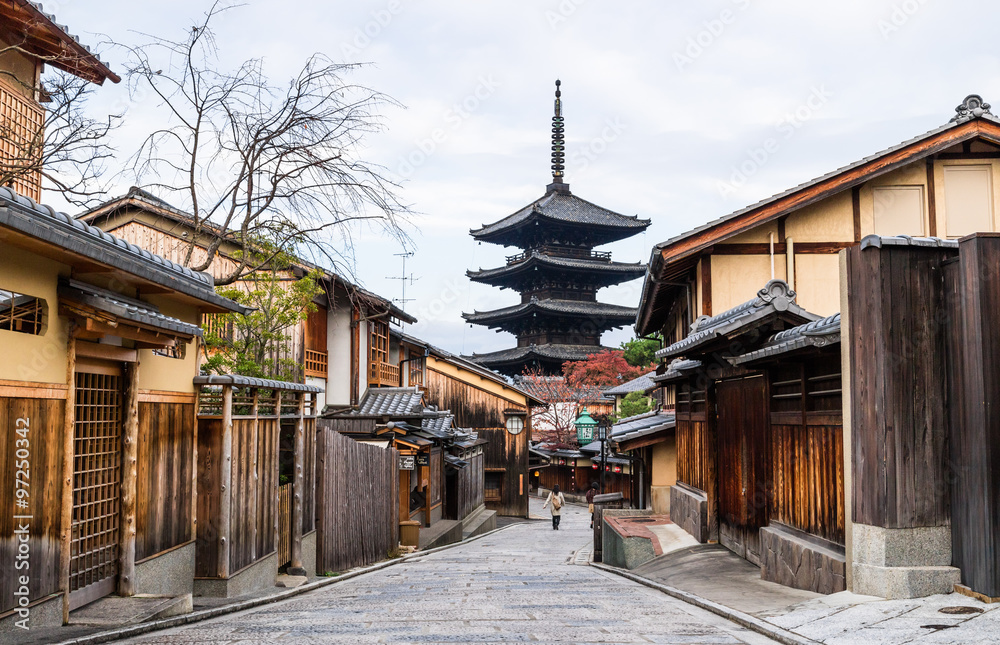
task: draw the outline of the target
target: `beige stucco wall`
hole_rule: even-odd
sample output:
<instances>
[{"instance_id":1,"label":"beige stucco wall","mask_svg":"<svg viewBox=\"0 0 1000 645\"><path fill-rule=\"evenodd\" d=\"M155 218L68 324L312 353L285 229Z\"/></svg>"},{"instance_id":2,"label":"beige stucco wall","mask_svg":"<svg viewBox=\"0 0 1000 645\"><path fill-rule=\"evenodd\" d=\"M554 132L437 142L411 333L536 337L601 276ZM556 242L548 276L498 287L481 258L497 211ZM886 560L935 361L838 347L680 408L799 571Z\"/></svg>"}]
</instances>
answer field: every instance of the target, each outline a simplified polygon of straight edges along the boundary
<instances>
[{"instance_id":1,"label":"beige stucco wall","mask_svg":"<svg viewBox=\"0 0 1000 645\"><path fill-rule=\"evenodd\" d=\"M796 302L811 313L826 316L839 312L840 298L839 266L838 255L826 254L796 254L796 275L795 288L797 295Z\"/></svg>"},{"instance_id":2,"label":"beige stucco wall","mask_svg":"<svg viewBox=\"0 0 1000 645\"><path fill-rule=\"evenodd\" d=\"M874 200L873 187L890 187L919 186L923 188L924 201L922 230L914 231L899 231L898 234L919 235L926 234L929 229L929 209L926 177L927 177L925 162L921 160L874 179L862 185L859 192L860 220L862 237L875 233L874 216Z\"/></svg>"},{"instance_id":3,"label":"beige stucco wall","mask_svg":"<svg viewBox=\"0 0 1000 645\"><path fill-rule=\"evenodd\" d=\"M349 304L337 301L328 311L328 331L327 338L328 360L328 374L327 389L325 399L328 405L346 406L350 404L351 380L351 311Z\"/></svg>"},{"instance_id":4,"label":"beige stucco wall","mask_svg":"<svg viewBox=\"0 0 1000 645\"><path fill-rule=\"evenodd\" d=\"M149 390L190 393L195 391L192 380L198 373L198 347L196 341L191 341L187 346L185 358L179 359L155 355L151 349L139 349L138 356L140 365L139 372L139 389ZM163 296L150 296L143 299L159 307L162 314L193 324L199 324L199 312L196 307L180 303Z\"/></svg>"},{"instance_id":5,"label":"beige stucco wall","mask_svg":"<svg viewBox=\"0 0 1000 645\"><path fill-rule=\"evenodd\" d=\"M785 238L792 238L795 243L808 242L849 242L854 240L853 209L851 191L848 190L797 211L788 216L785 223Z\"/></svg>"},{"instance_id":6,"label":"beige stucco wall","mask_svg":"<svg viewBox=\"0 0 1000 645\"><path fill-rule=\"evenodd\" d=\"M0 68L14 75L13 79L9 78L6 74L1 77L3 83L15 90L22 96L34 102L36 82L38 74L37 67L41 64L38 59L29 56L13 49L8 49L11 44L4 39L0 39L0 50L4 50L0 55Z\"/></svg>"},{"instance_id":7,"label":"beige stucco wall","mask_svg":"<svg viewBox=\"0 0 1000 645\"><path fill-rule=\"evenodd\" d=\"M711 260L712 306L715 315L750 300L771 278L771 261L769 255L713 255ZM775 279L785 279L785 255L775 255Z\"/></svg>"},{"instance_id":8,"label":"beige stucco wall","mask_svg":"<svg viewBox=\"0 0 1000 645\"><path fill-rule=\"evenodd\" d=\"M992 171L991 176L991 181L993 197L993 223L992 230L997 230L997 221L1000 210L1000 160L982 159L966 159L959 160L935 161L934 166L934 178L936 193L936 209L937 231L939 237L956 237L948 234L947 227L947 200L944 170L946 166L977 165L990 166Z\"/></svg>"},{"instance_id":9,"label":"beige stucco wall","mask_svg":"<svg viewBox=\"0 0 1000 645\"><path fill-rule=\"evenodd\" d=\"M783 240L778 239L778 227L777 222L769 222L727 240L726 243L768 243L771 239L770 235L773 234L775 243L779 243Z\"/></svg>"},{"instance_id":10,"label":"beige stucco wall","mask_svg":"<svg viewBox=\"0 0 1000 645\"><path fill-rule=\"evenodd\" d=\"M664 441L653 445L651 450L652 458L650 482L652 486L671 486L676 484L676 438L672 436Z\"/></svg>"},{"instance_id":11,"label":"beige stucco wall","mask_svg":"<svg viewBox=\"0 0 1000 645\"><path fill-rule=\"evenodd\" d=\"M58 316L57 284L60 275L69 276L69 267L0 241L0 289L8 290L45 299L48 308L46 329L41 336L0 330L0 353L4 357L0 362L0 380L6 380L66 384L66 370L67 325L65 319Z\"/></svg>"}]
</instances>

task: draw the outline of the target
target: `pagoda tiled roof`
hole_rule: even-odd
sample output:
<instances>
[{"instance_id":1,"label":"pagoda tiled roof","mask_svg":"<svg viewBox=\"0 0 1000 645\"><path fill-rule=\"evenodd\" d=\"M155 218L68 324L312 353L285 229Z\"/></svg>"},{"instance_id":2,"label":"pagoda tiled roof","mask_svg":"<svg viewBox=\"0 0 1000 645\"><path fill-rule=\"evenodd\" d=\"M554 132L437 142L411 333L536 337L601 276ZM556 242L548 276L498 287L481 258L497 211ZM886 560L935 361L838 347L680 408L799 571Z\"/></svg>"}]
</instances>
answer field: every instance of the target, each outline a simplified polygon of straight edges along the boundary
<instances>
[{"instance_id":1,"label":"pagoda tiled roof","mask_svg":"<svg viewBox=\"0 0 1000 645\"><path fill-rule=\"evenodd\" d=\"M615 281L608 284L616 284L621 281L642 277L646 271L646 263L633 263L611 262L605 260L562 257L551 255L537 251L531 251L523 260L501 267L476 271L467 271L467 276L474 281L485 282L540 268L552 267L552 268L586 272L590 274L611 274Z\"/></svg>"},{"instance_id":2,"label":"pagoda tiled roof","mask_svg":"<svg viewBox=\"0 0 1000 645\"><path fill-rule=\"evenodd\" d=\"M583 345L541 344L520 347L480 354L474 354L467 358L472 361L487 366L515 363L535 358L562 361L568 361L585 360L588 356L612 349L605 346Z\"/></svg>"},{"instance_id":3,"label":"pagoda tiled roof","mask_svg":"<svg viewBox=\"0 0 1000 645\"><path fill-rule=\"evenodd\" d=\"M636 308L599 302L551 299L533 299L528 302L490 311L482 312L477 312L462 315L468 322L484 324L538 312L576 316L583 316L603 319L609 322L621 320L624 325L634 320L637 312Z\"/></svg>"},{"instance_id":4,"label":"pagoda tiled roof","mask_svg":"<svg viewBox=\"0 0 1000 645\"><path fill-rule=\"evenodd\" d=\"M513 230L529 222L535 217L542 217L561 222L622 230L626 237L642 231L650 225L651 221L640 219L636 216L625 216L582 199L569 193L551 191L537 201L498 221L470 231L471 235L478 239L484 239Z\"/></svg>"}]
</instances>

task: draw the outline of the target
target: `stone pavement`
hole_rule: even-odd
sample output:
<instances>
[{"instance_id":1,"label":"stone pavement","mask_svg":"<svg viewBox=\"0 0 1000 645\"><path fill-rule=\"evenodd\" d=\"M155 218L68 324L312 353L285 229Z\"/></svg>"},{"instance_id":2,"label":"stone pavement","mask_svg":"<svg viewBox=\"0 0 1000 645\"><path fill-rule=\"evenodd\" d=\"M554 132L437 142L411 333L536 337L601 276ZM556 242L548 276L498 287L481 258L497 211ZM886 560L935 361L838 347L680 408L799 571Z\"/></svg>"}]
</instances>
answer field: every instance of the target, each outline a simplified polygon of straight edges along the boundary
<instances>
[{"instance_id":1,"label":"stone pavement","mask_svg":"<svg viewBox=\"0 0 1000 645\"><path fill-rule=\"evenodd\" d=\"M144 636L131 642L136 643L376 643L493 643L498 642L593 643L748 643L752 645L774 642L707 612L640 585L575 562L577 553L590 548L589 518L585 507L566 505L560 531L553 531L549 522L522 522L479 540L420 557L284 601L200 623ZM541 515L540 502L532 500L532 514Z\"/></svg>"}]
</instances>

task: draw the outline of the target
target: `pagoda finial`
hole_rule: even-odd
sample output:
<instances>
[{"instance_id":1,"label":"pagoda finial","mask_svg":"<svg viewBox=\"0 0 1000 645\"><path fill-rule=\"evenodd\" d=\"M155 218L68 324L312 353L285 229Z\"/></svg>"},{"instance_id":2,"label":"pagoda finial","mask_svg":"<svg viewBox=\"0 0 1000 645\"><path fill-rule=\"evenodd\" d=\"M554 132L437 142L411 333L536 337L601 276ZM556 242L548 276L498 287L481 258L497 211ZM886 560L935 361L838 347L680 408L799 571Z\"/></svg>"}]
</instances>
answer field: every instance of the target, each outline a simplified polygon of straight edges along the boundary
<instances>
[{"instance_id":1,"label":"pagoda finial","mask_svg":"<svg viewBox=\"0 0 1000 645\"><path fill-rule=\"evenodd\" d=\"M562 115L561 81L557 79L555 85L554 115L552 121L551 167L553 180L548 189L559 192L568 192L568 184L564 184L565 154L564 119Z\"/></svg>"}]
</instances>

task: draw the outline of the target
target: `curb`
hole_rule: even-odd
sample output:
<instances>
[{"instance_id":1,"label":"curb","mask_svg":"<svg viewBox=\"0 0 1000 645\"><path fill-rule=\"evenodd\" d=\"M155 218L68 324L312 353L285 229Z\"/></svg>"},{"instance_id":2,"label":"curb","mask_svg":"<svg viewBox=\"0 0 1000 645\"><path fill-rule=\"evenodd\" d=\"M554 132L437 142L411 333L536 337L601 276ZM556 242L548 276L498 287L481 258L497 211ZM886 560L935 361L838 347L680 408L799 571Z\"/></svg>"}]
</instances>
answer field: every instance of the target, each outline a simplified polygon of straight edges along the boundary
<instances>
[{"instance_id":1,"label":"curb","mask_svg":"<svg viewBox=\"0 0 1000 645\"><path fill-rule=\"evenodd\" d=\"M785 645L822 645L818 642L799 635L745 613L674 587L662 584L636 574L600 563L591 562L590 566L625 578L659 591L675 598L711 612L744 627Z\"/></svg>"},{"instance_id":2,"label":"curb","mask_svg":"<svg viewBox=\"0 0 1000 645\"><path fill-rule=\"evenodd\" d=\"M418 551L391 560L387 560L346 572L338 576L309 582L292 589L270 595L156 621L96 633L64 641L60 641L55 645L94 645L134 637L153 632L187 625L281 601L334 584L387 568L417 558L471 543L517 525L511 524L465 540L424 551Z\"/></svg>"}]
</instances>

